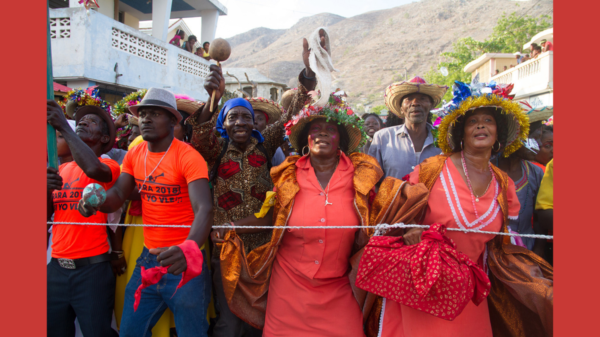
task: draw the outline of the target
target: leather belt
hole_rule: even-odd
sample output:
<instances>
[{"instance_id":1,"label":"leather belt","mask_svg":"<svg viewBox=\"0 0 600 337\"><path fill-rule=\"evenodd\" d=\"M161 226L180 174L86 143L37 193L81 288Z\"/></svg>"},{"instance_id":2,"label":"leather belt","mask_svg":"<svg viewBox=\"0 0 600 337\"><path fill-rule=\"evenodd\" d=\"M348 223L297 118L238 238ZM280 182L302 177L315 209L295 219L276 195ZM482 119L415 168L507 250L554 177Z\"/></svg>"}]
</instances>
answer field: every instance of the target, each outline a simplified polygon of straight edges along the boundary
<instances>
[{"instance_id":1,"label":"leather belt","mask_svg":"<svg viewBox=\"0 0 600 337\"><path fill-rule=\"evenodd\" d=\"M53 259L57 260L59 264L62 268L69 269L75 269L83 267L89 265L103 262L111 260L109 253L105 253L100 255L84 258L79 259L75 259L53 258Z\"/></svg>"}]
</instances>

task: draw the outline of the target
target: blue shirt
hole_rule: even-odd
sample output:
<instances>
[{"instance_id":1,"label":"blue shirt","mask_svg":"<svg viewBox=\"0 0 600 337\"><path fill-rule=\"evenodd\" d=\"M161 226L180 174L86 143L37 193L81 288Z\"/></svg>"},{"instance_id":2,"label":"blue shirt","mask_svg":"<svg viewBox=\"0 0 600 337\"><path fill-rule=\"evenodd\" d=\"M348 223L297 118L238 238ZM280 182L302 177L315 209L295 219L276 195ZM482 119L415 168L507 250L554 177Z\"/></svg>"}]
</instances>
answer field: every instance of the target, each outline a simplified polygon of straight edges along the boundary
<instances>
[{"instance_id":1,"label":"blue shirt","mask_svg":"<svg viewBox=\"0 0 600 337\"><path fill-rule=\"evenodd\" d=\"M431 131L433 126L427 122L427 136L420 154L415 153L414 146L409 134L406 129L404 124L392 127L382 129L375 133L368 154L376 158L384 172L384 178L390 176L399 179L412 172L416 166L426 159L440 154L443 152L433 144L434 140Z\"/></svg>"}]
</instances>

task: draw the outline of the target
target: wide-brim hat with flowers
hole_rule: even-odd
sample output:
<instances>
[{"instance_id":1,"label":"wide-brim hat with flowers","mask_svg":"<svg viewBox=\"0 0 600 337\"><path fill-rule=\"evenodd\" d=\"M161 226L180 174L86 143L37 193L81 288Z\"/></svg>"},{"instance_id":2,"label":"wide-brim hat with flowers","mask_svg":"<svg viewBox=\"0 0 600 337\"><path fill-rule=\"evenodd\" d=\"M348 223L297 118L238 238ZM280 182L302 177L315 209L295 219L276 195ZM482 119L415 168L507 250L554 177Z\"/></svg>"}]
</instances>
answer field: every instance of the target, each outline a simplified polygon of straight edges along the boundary
<instances>
[{"instance_id":1,"label":"wide-brim hat with flowers","mask_svg":"<svg viewBox=\"0 0 600 337\"><path fill-rule=\"evenodd\" d=\"M367 138L366 133L363 128L364 121L347 105L340 96L331 95L328 103L323 107L318 107L311 104L307 105L285 125L286 133L289 137L290 142L293 148L300 152L300 141L299 136L303 129L311 122L317 119L333 120L344 126L349 136L349 142L348 153L355 152L356 149L363 145Z\"/></svg>"},{"instance_id":2,"label":"wide-brim hat with flowers","mask_svg":"<svg viewBox=\"0 0 600 337\"><path fill-rule=\"evenodd\" d=\"M89 87L84 90L81 89L69 91L64 98L64 104L60 104L66 116L71 119L74 119L75 110L79 107L86 106L97 106L101 108L109 114L113 118L115 117L112 110L110 104L102 99L99 94L99 89L96 85L92 87Z\"/></svg>"},{"instance_id":3,"label":"wide-brim hat with flowers","mask_svg":"<svg viewBox=\"0 0 600 337\"><path fill-rule=\"evenodd\" d=\"M553 106L538 106L534 107L527 101L523 100L518 102L522 109L524 113L528 116L530 124L535 122L548 120L549 118L553 116Z\"/></svg>"},{"instance_id":4,"label":"wide-brim hat with flowers","mask_svg":"<svg viewBox=\"0 0 600 337\"><path fill-rule=\"evenodd\" d=\"M529 121L527 116L523 111L519 103L512 101L512 96L509 95L513 88L512 84L502 84L498 85L494 82L487 84L478 82L478 74L471 84L466 84L457 80L453 86L453 92L454 98L440 109L432 111L444 117L443 118L438 129L438 136L437 143L441 150L446 154L450 154L454 152L460 151L460 142L455 141L453 137L456 127L463 125L457 121L468 112L476 109L485 107L496 108L497 113L501 113L506 115L508 134L506 144L501 144L505 158L520 148L528 136L529 130Z\"/></svg>"},{"instance_id":5,"label":"wide-brim hat with flowers","mask_svg":"<svg viewBox=\"0 0 600 337\"><path fill-rule=\"evenodd\" d=\"M437 106L441 101L448 88L447 86L427 83L423 78L417 76L410 80L394 83L387 87L384 95L385 103L389 110L400 118L404 118L400 108L401 106L402 99L406 96L413 93L421 93L430 96L433 101L433 107Z\"/></svg>"},{"instance_id":6,"label":"wide-brim hat with flowers","mask_svg":"<svg viewBox=\"0 0 600 337\"><path fill-rule=\"evenodd\" d=\"M139 104L144 97L148 89L141 89L137 91L130 94L126 96L121 100L117 102L113 105L113 114L116 116L126 113L130 113L129 107Z\"/></svg>"},{"instance_id":7,"label":"wide-brim hat with flowers","mask_svg":"<svg viewBox=\"0 0 600 337\"><path fill-rule=\"evenodd\" d=\"M194 100L193 98L185 95L177 94L175 95L176 101L177 109L185 112L190 115L194 114L197 110L204 106L205 103Z\"/></svg>"},{"instance_id":8,"label":"wide-brim hat with flowers","mask_svg":"<svg viewBox=\"0 0 600 337\"><path fill-rule=\"evenodd\" d=\"M252 107L255 112L258 110L262 111L268 115L268 123L272 123L280 119L282 115L285 111L282 106L275 102L271 100L264 98L260 97L251 98L247 99L250 103Z\"/></svg>"}]
</instances>

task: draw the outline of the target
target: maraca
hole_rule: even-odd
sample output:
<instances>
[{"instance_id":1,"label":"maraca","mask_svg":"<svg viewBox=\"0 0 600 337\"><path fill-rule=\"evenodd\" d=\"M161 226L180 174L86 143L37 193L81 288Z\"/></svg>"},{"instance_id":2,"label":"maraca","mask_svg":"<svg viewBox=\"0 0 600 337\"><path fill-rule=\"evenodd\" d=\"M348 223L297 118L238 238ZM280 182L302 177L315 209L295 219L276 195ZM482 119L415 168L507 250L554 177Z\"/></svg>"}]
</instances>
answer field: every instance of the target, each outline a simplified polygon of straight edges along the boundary
<instances>
[{"instance_id":1,"label":"maraca","mask_svg":"<svg viewBox=\"0 0 600 337\"><path fill-rule=\"evenodd\" d=\"M210 57L216 61L218 66L221 67L220 62L228 59L231 53L231 48L229 44L225 39L217 38L210 43L209 52ZM213 112L215 94L214 90L211 96L211 103L210 108Z\"/></svg>"},{"instance_id":2,"label":"maraca","mask_svg":"<svg viewBox=\"0 0 600 337\"><path fill-rule=\"evenodd\" d=\"M106 192L104 188L100 185L96 183L91 183L85 187L82 194L82 198L84 203L94 208L98 208L105 202L106 198Z\"/></svg>"}]
</instances>

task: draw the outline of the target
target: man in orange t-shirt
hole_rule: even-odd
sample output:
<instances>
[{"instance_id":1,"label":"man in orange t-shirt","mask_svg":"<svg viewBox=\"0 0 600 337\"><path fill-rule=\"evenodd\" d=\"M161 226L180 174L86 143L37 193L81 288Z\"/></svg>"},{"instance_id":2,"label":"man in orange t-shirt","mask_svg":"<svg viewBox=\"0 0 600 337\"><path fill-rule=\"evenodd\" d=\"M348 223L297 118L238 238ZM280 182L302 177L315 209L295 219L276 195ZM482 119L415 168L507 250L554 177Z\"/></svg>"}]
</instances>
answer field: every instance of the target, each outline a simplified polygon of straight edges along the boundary
<instances>
[{"instance_id":1,"label":"man in orange t-shirt","mask_svg":"<svg viewBox=\"0 0 600 337\"><path fill-rule=\"evenodd\" d=\"M55 224L53 228L52 258L47 267L47 336L75 336L75 317L79 320L82 333L86 336L119 336L111 327L112 313L114 305L115 277L113 265L126 266L122 257L116 261L110 261L107 227L99 225L77 225ZM53 100L47 100L47 122L60 132L68 145L74 161L61 165L58 170L47 167L47 178L49 203L54 209L54 222L86 222L107 224L107 213L98 213L90 218L84 218L78 211L78 204L83 190L88 184L95 183L102 185L106 189L112 187L120 173L119 165L113 160L99 157L111 149L115 138L115 127L109 115L102 108L95 106L83 106L75 114L77 125L75 132L68 123L60 106ZM120 249L121 244L120 239L112 242L114 248Z\"/></svg>"},{"instance_id":2,"label":"man in orange t-shirt","mask_svg":"<svg viewBox=\"0 0 600 337\"><path fill-rule=\"evenodd\" d=\"M182 279L181 273L187 270L187 266L200 261L188 261L179 245L190 239L199 247L207 240L213 221L211 194L208 183L208 171L206 163L202 156L190 146L174 138L174 126L183 119L177 110L174 94L164 89L150 88L139 105L129 107L133 114L139 117L139 125L144 141L127 153L123 162L122 173L113 187L108 191L106 200L99 210L106 213L112 212L122 205L134 190L139 193L142 201L142 215L144 223L144 248L125 291L125 301L120 327L120 337L147 336L167 307L174 313L175 323L178 334L182 336L206 336L208 328L206 313L210 297L210 277L206 262L202 260L202 273L177 290L177 286ZM142 290L138 308L134 311L135 293L141 283L141 268L149 269L160 266L168 268L168 273L161 278L159 287L147 287ZM88 216L96 211L81 201L79 207L81 213ZM185 225L192 228L171 227ZM160 225L168 227L155 227L151 225Z\"/></svg>"}]
</instances>

